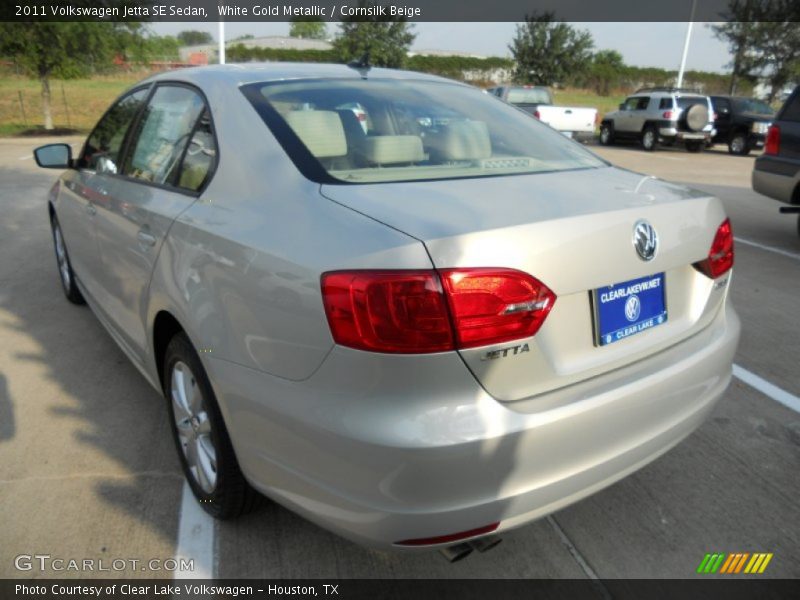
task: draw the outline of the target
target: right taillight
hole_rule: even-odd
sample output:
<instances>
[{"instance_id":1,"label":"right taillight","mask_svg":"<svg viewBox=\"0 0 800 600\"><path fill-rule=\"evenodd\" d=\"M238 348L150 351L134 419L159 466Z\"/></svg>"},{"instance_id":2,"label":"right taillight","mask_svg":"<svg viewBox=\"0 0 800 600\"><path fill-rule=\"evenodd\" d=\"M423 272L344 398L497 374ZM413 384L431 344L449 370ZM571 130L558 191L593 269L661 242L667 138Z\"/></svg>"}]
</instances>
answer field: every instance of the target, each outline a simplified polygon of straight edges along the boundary
<instances>
[{"instance_id":1,"label":"right taillight","mask_svg":"<svg viewBox=\"0 0 800 600\"><path fill-rule=\"evenodd\" d=\"M732 268L734 261L734 240L730 220L726 219L719 227L713 241L707 258L698 262L693 265L696 269L712 279L716 279Z\"/></svg>"},{"instance_id":2,"label":"right taillight","mask_svg":"<svg viewBox=\"0 0 800 600\"><path fill-rule=\"evenodd\" d=\"M556 300L555 294L546 286L528 274L511 269L478 268L474 269L421 270L417 271L367 270L324 273L321 280L323 302L333 338L338 344L362 350L389 353L430 353L500 343L532 336L539 330Z\"/></svg>"},{"instance_id":3,"label":"right taillight","mask_svg":"<svg viewBox=\"0 0 800 600\"><path fill-rule=\"evenodd\" d=\"M780 150L780 128L776 125L771 125L768 130L763 153L766 155L778 155Z\"/></svg>"},{"instance_id":4,"label":"right taillight","mask_svg":"<svg viewBox=\"0 0 800 600\"><path fill-rule=\"evenodd\" d=\"M534 110L533 115L536 119L541 119L541 114L539 110Z\"/></svg>"}]
</instances>

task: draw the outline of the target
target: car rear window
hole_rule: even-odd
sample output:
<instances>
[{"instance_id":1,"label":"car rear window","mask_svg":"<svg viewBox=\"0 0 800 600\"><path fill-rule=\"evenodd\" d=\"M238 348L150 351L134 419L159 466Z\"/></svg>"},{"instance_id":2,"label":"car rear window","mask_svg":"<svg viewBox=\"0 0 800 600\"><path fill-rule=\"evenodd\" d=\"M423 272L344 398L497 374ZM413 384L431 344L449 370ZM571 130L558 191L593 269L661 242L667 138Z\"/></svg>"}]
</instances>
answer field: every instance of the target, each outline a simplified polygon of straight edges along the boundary
<instances>
[{"instance_id":1,"label":"car rear window","mask_svg":"<svg viewBox=\"0 0 800 600\"><path fill-rule=\"evenodd\" d=\"M458 84L413 80L377 79L323 79L258 83L243 86L242 90L301 172L314 181L329 183L367 183L478 177L534 173L603 167L607 163L526 113L493 99L479 89Z\"/></svg>"},{"instance_id":2,"label":"car rear window","mask_svg":"<svg viewBox=\"0 0 800 600\"><path fill-rule=\"evenodd\" d=\"M551 100L549 92L545 89L537 88L530 88L518 87L516 88L510 88L508 93L507 102L514 104L550 104Z\"/></svg>"},{"instance_id":3,"label":"car rear window","mask_svg":"<svg viewBox=\"0 0 800 600\"><path fill-rule=\"evenodd\" d=\"M786 121L800 122L800 92L795 92L787 101L785 106L781 112L780 119Z\"/></svg>"},{"instance_id":4,"label":"car rear window","mask_svg":"<svg viewBox=\"0 0 800 600\"><path fill-rule=\"evenodd\" d=\"M706 105L707 107L708 102L705 97L678 97L677 100L678 107L682 109L686 109L694 105L699 104Z\"/></svg>"}]
</instances>

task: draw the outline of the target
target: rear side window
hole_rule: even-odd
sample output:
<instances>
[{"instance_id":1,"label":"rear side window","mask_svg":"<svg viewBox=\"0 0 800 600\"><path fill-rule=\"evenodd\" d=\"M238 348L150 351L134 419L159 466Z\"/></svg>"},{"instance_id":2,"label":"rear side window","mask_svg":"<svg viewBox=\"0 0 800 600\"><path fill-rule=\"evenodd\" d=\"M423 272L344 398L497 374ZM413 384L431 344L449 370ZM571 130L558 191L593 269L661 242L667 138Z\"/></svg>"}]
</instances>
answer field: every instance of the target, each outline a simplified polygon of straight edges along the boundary
<instances>
[{"instance_id":1,"label":"rear side window","mask_svg":"<svg viewBox=\"0 0 800 600\"><path fill-rule=\"evenodd\" d=\"M119 172L119 160L125 138L129 128L147 96L148 88L143 88L129 94L117 102L104 116L97 125L89 137L79 162L79 167L103 173L115 174Z\"/></svg>"},{"instance_id":2,"label":"rear side window","mask_svg":"<svg viewBox=\"0 0 800 600\"><path fill-rule=\"evenodd\" d=\"M672 109L673 107L673 102L671 97L665 97L660 100L659 105L659 109Z\"/></svg>"},{"instance_id":3,"label":"rear side window","mask_svg":"<svg viewBox=\"0 0 800 600\"><path fill-rule=\"evenodd\" d=\"M217 150L209 112L205 110L197 123L194 131L185 152L177 185L182 188L198 192L205 184L212 172L216 161Z\"/></svg>"},{"instance_id":4,"label":"rear side window","mask_svg":"<svg viewBox=\"0 0 800 600\"><path fill-rule=\"evenodd\" d=\"M155 184L171 184L176 181L184 154L195 131L195 126L205 109L204 101L198 93L188 87L164 85L158 87L142 114L133 137L133 149L128 154L123 171L125 175Z\"/></svg>"},{"instance_id":5,"label":"rear side window","mask_svg":"<svg viewBox=\"0 0 800 600\"><path fill-rule=\"evenodd\" d=\"M780 120L798 122L800 122L800 92L795 92L788 100L781 114Z\"/></svg>"}]
</instances>

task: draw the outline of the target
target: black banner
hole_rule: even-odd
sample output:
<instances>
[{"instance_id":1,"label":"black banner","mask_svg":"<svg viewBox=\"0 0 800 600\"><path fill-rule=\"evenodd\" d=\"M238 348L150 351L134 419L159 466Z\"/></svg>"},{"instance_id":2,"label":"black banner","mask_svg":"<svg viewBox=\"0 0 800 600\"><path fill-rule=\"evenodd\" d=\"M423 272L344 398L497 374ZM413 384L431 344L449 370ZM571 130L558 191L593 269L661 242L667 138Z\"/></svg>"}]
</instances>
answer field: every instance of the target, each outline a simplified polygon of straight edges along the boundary
<instances>
[{"instance_id":1,"label":"black banner","mask_svg":"<svg viewBox=\"0 0 800 600\"><path fill-rule=\"evenodd\" d=\"M284 22L300 17L315 17L327 21L384 19L389 20L405 19L411 22L517 22L532 12L552 12L557 19L573 22L628 22L693 21L702 22L730 20L729 0L673 0L658 2L638 0L509 0L494 2L484 0L377 0L373 3L354 0L60 0L6 0L0 8L0 21L90 21L99 20L122 21L207 21L253 22L264 21ZM790 0L763 0L762 4L773 4L777 11L769 14L785 15L784 20L798 20L798 2Z\"/></svg>"},{"instance_id":2,"label":"black banner","mask_svg":"<svg viewBox=\"0 0 800 600\"><path fill-rule=\"evenodd\" d=\"M7 600L25 598L47 600L79 600L100 598L104 600L199 598L260 600L290 597L297 600L321 599L344 600L378 599L417 600L579 600L583 599L666 600L750 600L780 600L800 597L800 580L764 579L746 576L725 578L709 576L709 579L673 580L355 580L123 580L72 580L68 579L20 580L0 580L0 598Z\"/></svg>"}]
</instances>

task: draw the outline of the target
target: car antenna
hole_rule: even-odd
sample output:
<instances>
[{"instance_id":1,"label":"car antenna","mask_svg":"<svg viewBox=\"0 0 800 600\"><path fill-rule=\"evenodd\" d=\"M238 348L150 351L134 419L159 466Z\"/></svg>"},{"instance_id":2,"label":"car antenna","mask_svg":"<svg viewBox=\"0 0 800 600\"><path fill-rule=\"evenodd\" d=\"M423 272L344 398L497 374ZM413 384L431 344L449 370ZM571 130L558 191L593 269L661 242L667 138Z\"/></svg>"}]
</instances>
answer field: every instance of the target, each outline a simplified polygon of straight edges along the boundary
<instances>
[{"instance_id":1,"label":"car antenna","mask_svg":"<svg viewBox=\"0 0 800 600\"><path fill-rule=\"evenodd\" d=\"M359 73L363 79L366 79L369 71L372 67L370 63L370 53L368 49L359 59L353 60L348 63L347 62L347 66L354 69L359 72Z\"/></svg>"}]
</instances>

